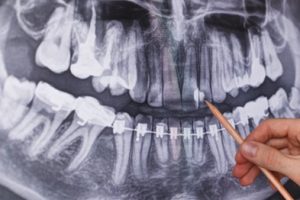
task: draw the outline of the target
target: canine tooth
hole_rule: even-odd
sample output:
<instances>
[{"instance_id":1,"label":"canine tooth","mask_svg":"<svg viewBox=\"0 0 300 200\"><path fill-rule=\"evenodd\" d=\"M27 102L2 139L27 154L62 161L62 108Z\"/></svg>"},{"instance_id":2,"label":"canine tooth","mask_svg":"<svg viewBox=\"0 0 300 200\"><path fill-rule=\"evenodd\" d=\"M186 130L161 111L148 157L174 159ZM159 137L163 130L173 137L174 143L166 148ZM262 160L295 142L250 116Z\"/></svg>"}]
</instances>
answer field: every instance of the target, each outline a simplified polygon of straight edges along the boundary
<instances>
[{"instance_id":1,"label":"canine tooth","mask_svg":"<svg viewBox=\"0 0 300 200\"><path fill-rule=\"evenodd\" d=\"M191 121L191 120L186 119L188 120L183 121L182 124L183 133L184 137L183 140L183 144L185 152L185 155L188 162L192 162L193 160L193 139L195 138L191 137L191 133L193 132L193 125Z\"/></svg>"},{"instance_id":2,"label":"canine tooth","mask_svg":"<svg viewBox=\"0 0 300 200\"><path fill-rule=\"evenodd\" d=\"M284 89L280 88L269 100L269 106L272 113L276 118L295 118L295 116L294 112L290 109L286 92L285 93Z\"/></svg>"},{"instance_id":3,"label":"canine tooth","mask_svg":"<svg viewBox=\"0 0 300 200\"><path fill-rule=\"evenodd\" d=\"M197 133L197 137L194 137L192 138L193 142L193 161L195 165L200 166L204 164L205 163L207 154L206 153L204 141L204 122L201 120L195 120L193 123L193 130Z\"/></svg>"},{"instance_id":4,"label":"canine tooth","mask_svg":"<svg viewBox=\"0 0 300 200\"><path fill-rule=\"evenodd\" d=\"M2 94L0 101L0 118L1 116L0 124L0 128L6 130L10 130L18 123L28 110L27 106L31 102L34 95L35 85L33 82L19 80L13 76L9 76L5 81L3 85L3 89Z\"/></svg>"},{"instance_id":5,"label":"canine tooth","mask_svg":"<svg viewBox=\"0 0 300 200\"><path fill-rule=\"evenodd\" d=\"M200 63L200 67L199 86L199 90L203 92L205 97L207 100L211 100L212 99L212 95L210 81L211 83L210 74L210 61L211 61L210 57L210 53L209 49L208 44L202 44L201 49Z\"/></svg>"},{"instance_id":6,"label":"canine tooth","mask_svg":"<svg viewBox=\"0 0 300 200\"><path fill-rule=\"evenodd\" d=\"M163 71L161 66L160 65L161 58L160 57L160 48L155 44L150 44L148 49L148 53L149 57L148 62L150 78L149 90L148 94L147 101L150 106L157 107L161 107L163 104L162 100L163 86L163 76L162 78Z\"/></svg>"},{"instance_id":7,"label":"canine tooth","mask_svg":"<svg viewBox=\"0 0 300 200\"><path fill-rule=\"evenodd\" d=\"M132 160L133 172L135 176L139 179L143 179L148 177L148 155L150 150L152 134L146 131L152 130L152 121L151 117L146 116L138 115L135 119L136 126L138 130L134 137L133 148ZM140 128L140 129L137 127L141 127L144 126L144 128ZM139 136L143 136L141 137L139 139Z\"/></svg>"},{"instance_id":8,"label":"canine tooth","mask_svg":"<svg viewBox=\"0 0 300 200\"><path fill-rule=\"evenodd\" d=\"M95 52L96 48L96 14L95 7L93 4L92 9L92 13L91 20L89 25L89 29L87 33L87 35L85 39L81 39L78 32L79 31L78 29L82 28L82 26L75 29L75 34L78 44L78 57L76 63L73 63L70 68L72 74L76 77L81 79L85 79L89 77L90 76L101 76L106 68L108 67L106 65L102 65L96 58Z\"/></svg>"},{"instance_id":9,"label":"canine tooth","mask_svg":"<svg viewBox=\"0 0 300 200\"><path fill-rule=\"evenodd\" d=\"M264 67L262 64L261 58L262 54L260 45L260 41L258 35L252 34L250 30L248 33L249 35L250 49L251 67L251 71L249 79L250 80L249 84L253 87L257 87L261 85L265 79L266 75L266 72Z\"/></svg>"},{"instance_id":10,"label":"canine tooth","mask_svg":"<svg viewBox=\"0 0 300 200\"><path fill-rule=\"evenodd\" d=\"M156 153L159 163L165 165L168 163L169 159L169 148L168 150L169 144L169 140L168 136L163 136L163 134L168 132L167 120L163 119L154 119L154 121L153 125L154 125L153 129L157 134L154 140L155 143Z\"/></svg>"},{"instance_id":11,"label":"canine tooth","mask_svg":"<svg viewBox=\"0 0 300 200\"><path fill-rule=\"evenodd\" d=\"M221 139L220 134L218 131L218 127L217 125L218 123L215 119L211 119L207 125L208 129L210 133L207 137L211 152L215 158L216 162L216 169L218 173L224 174L227 172L228 168L228 164L226 159L225 158L224 149L223 144Z\"/></svg>"},{"instance_id":12,"label":"canine tooth","mask_svg":"<svg viewBox=\"0 0 300 200\"><path fill-rule=\"evenodd\" d=\"M73 3L64 7L57 7L51 16L49 21L48 21L44 39L42 41L37 49L35 59L36 63L40 66L49 68L52 71L56 73L61 73L65 71L69 68L71 55L70 52L71 38L71 34L73 18L73 14L74 8Z\"/></svg>"},{"instance_id":13,"label":"canine tooth","mask_svg":"<svg viewBox=\"0 0 300 200\"><path fill-rule=\"evenodd\" d=\"M39 108L42 109L47 110L51 123L49 129L42 132L38 138L38 139L34 141L29 150L29 156L33 157L43 152L46 147L50 142L53 138L56 131L69 114L75 109L75 98L71 95L67 93L61 91L57 89L46 83L40 82L37 87L36 92L36 98L45 104L44 107ZM39 112L37 109L33 112Z\"/></svg>"},{"instance_id":14,"label":"canine tooth","mask_svg":"<svg viewBox=\"0 0 300 200\"><path fill-rule=\"evenodd\" d=\"M170 51L167 47L164 47L162 51L162 57L163 77L163 102L165 107L174 110L179 110L182 108L181 105L181 97L178 79L176 68L176 66L172 55Z\"/></svg>"},{"instance_id":15,"label":"canine tooth","mask_svg":"<svg viewBox=\"0 0 300 200\"><path fill-rule=\"evenodd\" d=\"M125 183L128 169L129 167L129 161L131 153L131 151L132 131L126 129L123 133L119 134L118 133L114 135L116 154L116 162L113 173L112 177L113 181L116 185L120 185ZM125 121L125 127L129 128L133 128L133 121L131 117L126 113L118 113L116 117L116 120L121 120Z\"/></svg>"},{"instance_id":16,"label":"canine tooth","mask_svg":"<svg viewBox=\"0 0 300 200\"><path fill-rule=\"evenodd\" d=\"M170 145L172 157L174 161L178 161L180 157L181 149L181 137L178 137L178 134L181 133L180 122L180 121L174 118L171 118L168 120L169 124L168 122L170 133Z\"/></svg>"},{"instance_id":17,"label":"canine tooth","mask_svg":"<svg viewBox=\"0 0 300 200\"><path fill-rule=\"evenodd\" d=\"M233 58L233 66L235 77L234 79L238 88L242 88L245 90L248 86L250 80L249 79L249 75L246 69L246 65L244 61L244 57L242 53L242 48L238 38L234 34L230 34L230 42L232 46Z\"/></svg>"},{"instance_id":18,"label":"canine tooth","mask_svg":"<svg viewBox=\"0 0 300 200\"><path fill-rule=\"evenodd\" d=\"M231 136L227 131L228 130L224 129L222 131L222 139L224 147L224 150L227 158L230 165L234 165L235 163L235 156L237 147L236 146L235 142ZM224 115L228 120L233 127L235 128L235 124L233 120L233 117L231 113L224 113Z\"/></svg>"},{"instance_id":19,"label":"canine tooth","mask_svg":"<svg viewBox=\"0 0 300 200\"><path fill-rule=\"evenodd\" d=\"M129 93L131 97L135 102L142 103L146 100L147 92L149 84L148 75L148 70L146 64L146 60L143 43L144 44L143 40L142 31L140 27L137 23L134 23L134 24L130 33L129 32L129 37L133 37L133 46L135 54L130 53L128 66L129 68L128 78L130 91L129 92ZM136 68L136 72L131 68L135 67Z\"/></svg>"},{"instance_id":20,"label":"canine tooth","mask_svg":"<svg viewBox=\"0 0 300 200\"><path fill-rule=\"evenodd\" d=\"M198 90L197 81L197 70L196 65L197 67L196 54L196 48L194 47L187 47L186 54L186 61L184 67L185 67L184 74L184 80L182 88L182 104L183 110L194 110L198 109L198 99L196 102L194 96L194 91L200 91Z\"/></svg>"},{"instance_id":21,"label":"canine tooth","mask_svg":"<svg viewBox=\"0 0 300 200\"><path fill-rule=\"evenodd\" d=\"M268 32L269 31L262 31L261 37L262 39L262 47L264 55L264 59L266 68L266 73L267 75L272 81L276 81L283 73L283 67L277 55L275 46L274 45L272 41Z\"/></svg>"},{"instance_id":22,"label":"canine tooth","mask_svg":"<svg viewBox=\"0 0 300 200\"><path fill-rule=\"evenodd\" d=\"M246 138L247 136L250 132L250 128L247 114L244 108L242 107L238 107L234 109L232 115L233 113L233 118L236 123L236 126L239 132L243 138Z\"/></svg>"}]
</instances>

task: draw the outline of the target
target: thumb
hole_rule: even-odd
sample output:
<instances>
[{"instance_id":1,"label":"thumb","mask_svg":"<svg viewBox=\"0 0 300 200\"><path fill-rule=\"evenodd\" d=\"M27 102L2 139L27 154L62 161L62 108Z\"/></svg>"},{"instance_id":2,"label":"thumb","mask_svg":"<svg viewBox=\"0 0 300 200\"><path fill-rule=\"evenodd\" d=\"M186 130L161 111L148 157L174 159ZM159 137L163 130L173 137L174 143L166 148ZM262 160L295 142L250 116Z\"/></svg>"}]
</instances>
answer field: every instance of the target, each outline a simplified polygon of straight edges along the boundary
<instances>
[{"instance_id":1,"label":"thumb","mask_svg":"<svg viewBox=\"0 0 300 200\"><path fill-rule=\"evenodd\" d=\"M289 174L289 170L288 168L292 165L293 165L292 161L288 157L284 156L281 152L276 149L261 143L251 141L247 142L244 142L241 146L241 152L244 157L251 162L259 166L269 170L274 171L281 173L285 175Z\"/></svg>"}]
</instances>

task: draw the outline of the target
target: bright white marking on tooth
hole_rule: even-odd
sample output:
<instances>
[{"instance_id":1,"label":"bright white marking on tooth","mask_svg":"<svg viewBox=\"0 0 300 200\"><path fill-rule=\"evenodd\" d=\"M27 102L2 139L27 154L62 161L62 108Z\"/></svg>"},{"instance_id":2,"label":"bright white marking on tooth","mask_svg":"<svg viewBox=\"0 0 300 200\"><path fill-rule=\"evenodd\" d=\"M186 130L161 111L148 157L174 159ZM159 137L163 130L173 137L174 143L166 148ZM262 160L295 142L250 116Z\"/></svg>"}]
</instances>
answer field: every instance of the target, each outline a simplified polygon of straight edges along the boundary
<instances>
[{"instance_id":1,"label":"bright white marking on tooth","mask_svg":"<svg viewBox=\"0 0 300 200\"><path fill-rule=\"evenodd\" d=\"M157 125L156 128L156 137L159 138L163 138L164 134L164 126L160 125Z\"/></svg>"},{"instance_id":2,"label":"bright white marking on tooth","mask_svg":"<svg viewBox=\"0 0 300 200\"><path fill-rule=\"evenodd\" d=\"M45 36L43 40L37 49L35 58L37 65L48 68L52 71L56 73L61 73L65 71L69 68L71 55L70 52L71 38L71 34L73 22L73 15L74 7L73 3L71 3L65 7L57 7L51 16L49 21L47 22Z\"/></svg>"},{"instance_id":3,"label":"bright white marking on tooth","mask_svg":"<svg viewBox=\"0 0 300 200\"><path fill-rule=\"evenodd\" d=\"M122 134L125 130L125 121L123 120L115 120L114 124L113 125L113 133L116 134Z\"/></svg>"},{"instance_id":4,"label":"bright white marking on tooth","mask_svg":"<svg viewBox=\"0 0 300 200\"><path fill-rule=\"evenodd\" d=\"M203 139L204 135L204 131L203 127L196 127L196 133L197 139L201 139L199 138Z\"/></svg>"},{"instance_id":5,"label":"bright white marking on tooth","mask_svg":"<svg viewBox=\"0 0 300 200\"><path fill-rule=\"evenodd\" d=\"M147 124L141 123L139 123L136 128L136 135L137 133L136 139L137 143L140 139L140 137L146 136L145 135L147 132Z\"/></svg>"},{"instance_id":6,"label":"bright white marking on tooth","mask_svg":"<svg viewBox=\"0 0 300 200\"><path fill-rule=\"evenodd\" d=\"M265 63L266 67L266 73L269 78L273 81L276 81L283 73L283 68L282 64L279 59L276 52L276 48L273 43L268 32L269 31L262 31L262 45L264 56Z\"/></svg>"},{"instance_id":7,"label":"bright white marking on tooth","mask_svg":"<svg viewBox=\"0 0 300 200\"><path fill-rule=\"evenodd\" d=\"M54 111L58 111L62 110L69 111L74 109L75 105L75 98L71 95L65 92L63 92L46 83L42 82L39 82L36 88L35 92L35 96L41 101L45 103L50 106Z\"/></svg>"},{"instance_id":8,"label":"bright white marking on tooth","mask_svg":"<svg viewBox=\"0 0 300 200\"><path fill-rule=\"evenodd\" d=\"M290 108L288 104L288 100L286 92L285 93L284 89L280 88L269 100L269 103L270 109L273 115L278 118L295 118L295 114L294 113Z\"/></svg>"},{"instance_id":9,"label":"bright white marking on tooth","mask_svg":"<svg viewBox=\"0 0 300 200\"><path fill-rule=\"evenodd\" d=\"M103 105L99 104L98 100L92 97L83 97L76 99L76 112L80 120L81 121L78 121L79 125L83 126L87 123L95 124L101 126L111 126L115 118L115 114L114 109Z\"/></svg>"},{"instance_id":10,"label":"bright white marking on tooth","mask_svg":"<svg viewBox=\"0 0 300 200\"><path fill-rule=\"evenodd\" d=\"M296 111L300 111L300 92L298 88L294 87L292 87L289 99L289 104L290 108Z\"/></svg>"},{"instance_id":11,"label":"bright white marking on tooth","mask_svg":"<svg viewBox=\"0 0 300 200\"><path fill-rule=\"evenodd\" d=\"M191 138L191 132L192 132L191 128L183 128L184 138L186 140L190 140Z\"/></svg>"},{"instance_id":12,"label":"bright white marking on tooth","mask_svg":"<svg viewBox=\"0 0 300 200\"><path fill-rule=\"evenodd\" d=\"M78 34L80 33L75 32L76 34L77 39L78 43L78 59L76 63L72 64L70 69L72 74L78 78L82 79L86 79L90 76L101 76L106 68L108 67L106 65L102 65L95 57L96 41L96 14L95 7L93 4L92 9L92 15L87 36L84 42L80 41L79 35Z\"/></svg>"},{"instance_id":13,"label":"bright white marking on tooth","mask_svg":"<svg viewBox=\"0 0 300 200\"><path fill-rule=\"evenodd\" d=\"M172 140L176 140L177 138L178 132L178 128L176 127L170 127L170 139Z\"/></svg>"}]
</instances>

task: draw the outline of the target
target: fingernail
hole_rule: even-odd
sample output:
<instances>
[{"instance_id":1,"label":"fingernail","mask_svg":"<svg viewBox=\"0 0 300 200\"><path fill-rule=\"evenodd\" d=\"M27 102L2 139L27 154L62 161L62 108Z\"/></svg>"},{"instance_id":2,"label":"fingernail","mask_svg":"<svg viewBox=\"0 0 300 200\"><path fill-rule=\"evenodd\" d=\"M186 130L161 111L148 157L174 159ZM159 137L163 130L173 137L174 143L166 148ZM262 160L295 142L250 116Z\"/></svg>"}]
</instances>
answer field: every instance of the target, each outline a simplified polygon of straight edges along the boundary
<instances>
[{"instance_id":1,"label":"fingernail","mask_svg":"<svg viewBox=\"0 0 300 200\"><path fill-rule=\"evenodd\" d=\"M242 149L241 147L242 153L246 156L251 157L255 157L256 155L257 149L257 145L251 142L244 142L246 143L242 144Z\"/></svg>"}]
</instances>

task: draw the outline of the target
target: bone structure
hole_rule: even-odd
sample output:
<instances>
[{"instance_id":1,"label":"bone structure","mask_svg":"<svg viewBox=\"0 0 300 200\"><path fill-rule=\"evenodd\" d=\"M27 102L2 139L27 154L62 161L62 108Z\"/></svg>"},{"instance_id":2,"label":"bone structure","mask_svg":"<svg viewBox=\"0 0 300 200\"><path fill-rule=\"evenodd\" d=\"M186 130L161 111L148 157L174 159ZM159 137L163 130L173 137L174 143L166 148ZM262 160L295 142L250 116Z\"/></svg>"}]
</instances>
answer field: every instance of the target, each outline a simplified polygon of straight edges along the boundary
<instances>
[{"instance_id":1,"label":"bone structure","mask_svg":"<svg viewBox=\"0 0 300 200\"><path fill-rule=\"evenodd\" d=\"M267 186L264 179L259 178L256 185L243 189L231 176L231 169L235 164L235 155L238 147L228 133L208 111L204 103L204 98L218 105L225 116L244 138L266 118L294 118L300 115L300 81L297 74L300 60L298 27L292 21L269 2L244 1L234 0L228 1L216 0L207 2L192 0L121 0L117 1L97 0L57 0L52 2L33 0L27 1L17 0L13 3L8 1L0 5L0 24L3 29L0 34L0 184L26 199L181 199L264 199L273 193ZM20 58L27 62L20 60L17 69L13 64Z\"/></svg>"}]
</instances>

